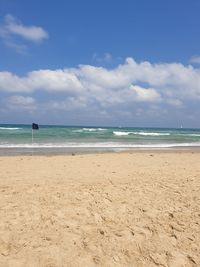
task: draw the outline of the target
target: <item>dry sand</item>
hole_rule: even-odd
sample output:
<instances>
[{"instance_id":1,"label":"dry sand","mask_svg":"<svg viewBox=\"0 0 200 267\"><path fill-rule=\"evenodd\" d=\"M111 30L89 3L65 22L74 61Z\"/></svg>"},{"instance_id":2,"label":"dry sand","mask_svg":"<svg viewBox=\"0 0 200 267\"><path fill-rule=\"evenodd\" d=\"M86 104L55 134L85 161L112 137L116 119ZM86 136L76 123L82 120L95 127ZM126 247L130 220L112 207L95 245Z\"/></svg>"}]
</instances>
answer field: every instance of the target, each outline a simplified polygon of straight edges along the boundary
<instances>
[{"instance_id":1,"label":"dry sand","mask_svg":"<svg viewBox=\"0 0 200 267\"><path fill-rule=\"evenodd\" d=\"M200 266L200 153L196 151L140 152L135 152L79 155L71 156L32 156L0 157L0 266L24 267L41 266L51 267L58 266L137 266L166 266L175 267Z\"/></svg>"}]
</instances>

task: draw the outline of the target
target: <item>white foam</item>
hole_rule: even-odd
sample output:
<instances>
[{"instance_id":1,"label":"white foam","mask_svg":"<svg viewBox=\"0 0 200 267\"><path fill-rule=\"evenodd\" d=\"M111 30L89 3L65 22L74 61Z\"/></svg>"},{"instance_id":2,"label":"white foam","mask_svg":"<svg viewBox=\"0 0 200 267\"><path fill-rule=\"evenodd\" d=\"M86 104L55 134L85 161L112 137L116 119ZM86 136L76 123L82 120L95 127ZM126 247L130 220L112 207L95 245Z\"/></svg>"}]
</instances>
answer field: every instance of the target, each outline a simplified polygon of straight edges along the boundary
<instances>
[{"instance_id":1,"label":"white foam","mask_svg":"<svg viewBox=\"0 0 200 267\"><path fill-rule=\"evenodd\" d=\"M97 130L102 131L106 131L108 129L101 128L97 128Z\"/></svg>"},{"instance_id":2,"label":"white foam","mask_svg":"<svg viewBox=\"0 0 200 267\"><path fill-rule=\"evenodd\" d=\"M119 136L126 136L130 134L130 132L123 132L117 131L113 131L114 135Z\"/></svg>"},{"instance_id":3,"label":"white foam","mask_svg":"<svg viewBox=\"0 0 200 267\"><path fill-rule=\"evenodd\" d=\"M113 134L119 136L125 136L133 134L133 135L137 135L150 136L166 136L171 134L169 133L164 133L148 132L126 132L118 131L114 131Z\"/></svg>"},{"instance_id":4,"label":"white foam","mask_svg":"<svg viewBox=\"0 0 200 267\"><path fill-rule=\"evenodd\" d=\"M162 133L150 132L146 133L148 132L134 132L134 134L142 135L147 136L167 136L171 134L169 133Z\"/></svg>"},{"instance_id":5,"label":"white foam","mask_svg":"<svg viewBox=\"0 0 200 267\"><path fill-rule=\"evenodd\" d=\"M159 144L141 144L123 143L109 142L89 143L80 143L73 142L69 143L48 143L38 144L40 143L26 144L0 144L0 148L89 148L100 148L98 149L105 148L160 148L181 147L194 147L194 146L198 147L200 146L200 142L190 143L177 143L165 144L167 143Z\"/></svg>"},{"instance_id":6,"label":"white foam","mask_svg":"<svg viewBox=\"0 0 200 267\"><path fill-rule=\"evenodd\" d=\"M0 130L18 130L23 128L11 127L13 128L9 127L0 127Z\"/></svg>"},{"instance_id":7,"label":"white foam","mask_svg":"<svg viewBox=\"0 0 200 267\"><path fill-rule=\"evenodd\" d=\"M96 128L83 128L83 131L86 131L93 132L97 130Z\"/></svg>"},{"instance_id":8,"label":"white foam","mask_svg":"<svg viewBox=\"0 0 200 267\"><path fill-rule=\"evenodd\" d=\"M105 131L108 129L100 128L81 128L83 129L73 130L73 132L80 132L78 133L87 132L96 132L101 131Z\"/></svg>"}]
</instances>

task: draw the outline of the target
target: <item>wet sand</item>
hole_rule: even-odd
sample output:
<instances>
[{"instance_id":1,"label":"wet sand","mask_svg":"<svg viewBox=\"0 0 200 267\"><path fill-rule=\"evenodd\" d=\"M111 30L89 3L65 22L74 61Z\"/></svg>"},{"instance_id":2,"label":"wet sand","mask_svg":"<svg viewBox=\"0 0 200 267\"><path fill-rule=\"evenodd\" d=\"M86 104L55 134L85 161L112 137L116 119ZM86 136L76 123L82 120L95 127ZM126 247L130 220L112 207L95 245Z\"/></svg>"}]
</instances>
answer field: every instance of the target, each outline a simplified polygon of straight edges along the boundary
<instances>
[{"instance_id":1,"label":"wet sand","mask_svg":"<svg viewBox=\"0 0 200 267\"><path fill-rule=\"evenodd\" d=\"M0 266L4 267L11 266L35 266L126 266L164 266L168 267L191 266L200 266L200 151L151 151L77 155L73 156L0 156Z\"/></svg>"}]
</instances>

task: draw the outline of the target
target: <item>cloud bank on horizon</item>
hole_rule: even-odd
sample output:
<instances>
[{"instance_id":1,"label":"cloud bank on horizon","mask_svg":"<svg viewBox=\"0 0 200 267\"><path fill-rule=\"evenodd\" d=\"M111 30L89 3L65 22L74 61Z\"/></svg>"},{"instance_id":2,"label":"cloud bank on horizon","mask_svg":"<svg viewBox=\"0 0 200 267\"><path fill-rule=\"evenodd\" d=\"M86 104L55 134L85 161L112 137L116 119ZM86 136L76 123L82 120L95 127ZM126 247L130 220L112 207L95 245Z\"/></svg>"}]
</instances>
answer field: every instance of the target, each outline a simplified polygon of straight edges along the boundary
<instances>
[{"instance_id":1,"label":"cloud bank on horizon","mask_svg":"<svg viewBox=\"0 0 200 267\"><path fill-rule=\"evenodd\" d=\"M130 123L133 118L150 119L158 117L165 119L169 114L181 113L181 110L186 109L193 103L198 103L200 99L200 69L190 65L186 66L180 63L164 63L152 64L148 61L138 62L129 57L123 63L112 69L87 65L80 65L76 68L55 69L57 70L45 69L32 71L23 76L19 76L13 73L6 71L0 72L0 92L4 93L4 97L1 101L1 109L18 112L24 110L27 112L38 112L50 114L53 112L58 114L64 112L70 114L73 119L73 112L78 112L81 117L85 115L91 121L99 117L108 123L115 117L122 119ZM38 96L39 92L46 96L41 100ZM187 114L191 118L194 113L192 112Z\"/></svg>"}]
</instances>

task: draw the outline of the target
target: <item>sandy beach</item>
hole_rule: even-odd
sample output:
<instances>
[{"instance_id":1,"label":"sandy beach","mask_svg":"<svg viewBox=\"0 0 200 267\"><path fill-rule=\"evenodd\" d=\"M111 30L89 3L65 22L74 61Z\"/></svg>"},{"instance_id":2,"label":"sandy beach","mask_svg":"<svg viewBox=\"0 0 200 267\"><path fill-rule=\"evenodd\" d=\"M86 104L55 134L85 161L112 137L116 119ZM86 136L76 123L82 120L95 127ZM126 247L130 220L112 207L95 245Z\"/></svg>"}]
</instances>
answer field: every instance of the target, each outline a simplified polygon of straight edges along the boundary
<instances>
[{"instance_id":1,"label":"sandy beach","mask_svg":"<svg viewBox=\"0 0 200 267\"><path fill-rule=\"evenodd\" d=\"M47 156L0 156L0 266L5 267L25 267L42 266L50 267L73 266L137 266L152 266L179 267L200 266L200 152L196 150L191 151L152 151L77 155Z\"/></svg>"}]
</instances>

